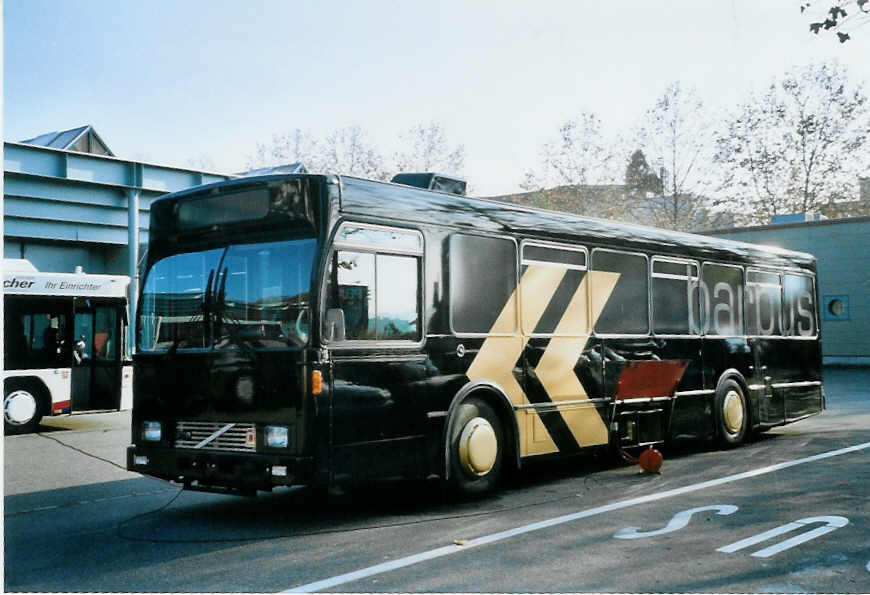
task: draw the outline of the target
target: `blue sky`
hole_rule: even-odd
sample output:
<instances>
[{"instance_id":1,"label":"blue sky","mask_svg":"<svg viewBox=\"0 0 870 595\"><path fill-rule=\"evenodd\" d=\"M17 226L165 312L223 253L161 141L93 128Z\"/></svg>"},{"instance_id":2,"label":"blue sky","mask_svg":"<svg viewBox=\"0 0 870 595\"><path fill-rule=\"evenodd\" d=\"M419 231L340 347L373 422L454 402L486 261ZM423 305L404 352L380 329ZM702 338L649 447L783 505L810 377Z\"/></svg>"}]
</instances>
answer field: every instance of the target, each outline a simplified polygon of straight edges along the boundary
<instances>
[{"instance_id":1,"label":"blue sky","mask_svg":"<svg viewBox=\"0 0 870 595\"><path fill-rule=\"evenodd\" d=\"M870 27L859 29L848 43L811 35L797 0L644 2L512 2L250 1L4 0L4 139L19 140L50 131L92 123L117 156L184 166L191 159L208 158L218 171L239 171L260 142L268 142L273 134L301 128L320 138L335 128L358 125L386 154L398 149L397 136L419 122L441 121L451 143L466 145L466 176L480 195L516 191L525 171L537 165L540 145L555 135L560 124L586 110L595 112L613 133L631 126L674 79L695 87L711 110L727 108L792 66L836 56L858 81L869 77Z\"/></svg>"}]
</instances>

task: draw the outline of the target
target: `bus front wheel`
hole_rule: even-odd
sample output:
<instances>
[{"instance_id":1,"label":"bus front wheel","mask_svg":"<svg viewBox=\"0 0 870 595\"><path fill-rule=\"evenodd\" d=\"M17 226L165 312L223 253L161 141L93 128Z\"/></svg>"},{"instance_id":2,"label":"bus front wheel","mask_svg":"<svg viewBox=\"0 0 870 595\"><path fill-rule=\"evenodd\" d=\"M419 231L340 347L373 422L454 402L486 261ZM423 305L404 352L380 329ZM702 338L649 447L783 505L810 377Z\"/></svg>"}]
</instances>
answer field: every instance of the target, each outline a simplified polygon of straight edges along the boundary
<instances>
[{"instance_id":1,"label":"bus front wheel","mask_svg":"<svg viewBox=\"0 0 870 595\"><path fill-rule=\"evenodd\" d=\"M449 445L450 483L454 490L461 496L480 496L492 490L498 482L502 470L505 444L504 432L498 416L490 405L481 399L472 397L461 404L456 412L452 426Z\"/></svg>"},{"instance_id":2,"label":"bus front wheel","mask_svg":"<svg viewBox=\"0 0 870 595\"><path fill-rule=\"evenodd\" d=\"M717 425L717 432L720 445L727 448L736 446L742 443L746 436L749 423L747 400L739 383L733 379L728 379L721 383L715 397L715 410Z\"/></svg>"},{"instance_id":3,"label":"bus front wheel","mask_svg":"<svg viewBox=\"0 0 870 595\"><path fill-rule=\"evenodd\" d=\"M4 389L4 427L6 435L15 434L21 434L33 432L37 427L43 415L38 391L29 386L12 384Z\"/></svg>"}]
</instances>

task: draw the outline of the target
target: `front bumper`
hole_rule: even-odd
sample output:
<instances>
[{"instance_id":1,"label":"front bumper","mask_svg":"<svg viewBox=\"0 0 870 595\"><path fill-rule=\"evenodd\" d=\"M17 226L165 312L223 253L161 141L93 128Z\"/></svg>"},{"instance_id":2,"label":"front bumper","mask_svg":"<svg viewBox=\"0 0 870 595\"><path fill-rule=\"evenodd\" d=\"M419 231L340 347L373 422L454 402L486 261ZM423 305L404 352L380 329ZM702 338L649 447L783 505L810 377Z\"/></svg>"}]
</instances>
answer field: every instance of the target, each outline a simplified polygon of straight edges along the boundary
<instances>
[{"instance_id":1,"label":"front bumper","mask_svg":"<svg viewBox=\"0 0 870 595\"><path fill-rule=\"evenodd\" d=\"M127 470L182 484L188 487L204 490L224 491L229 490L268 490L276 486L310 483L313 469L313 460L309 457L290 456L274 454L221 452L130 445L127 450Z\"/></svg>"}]
</instances>

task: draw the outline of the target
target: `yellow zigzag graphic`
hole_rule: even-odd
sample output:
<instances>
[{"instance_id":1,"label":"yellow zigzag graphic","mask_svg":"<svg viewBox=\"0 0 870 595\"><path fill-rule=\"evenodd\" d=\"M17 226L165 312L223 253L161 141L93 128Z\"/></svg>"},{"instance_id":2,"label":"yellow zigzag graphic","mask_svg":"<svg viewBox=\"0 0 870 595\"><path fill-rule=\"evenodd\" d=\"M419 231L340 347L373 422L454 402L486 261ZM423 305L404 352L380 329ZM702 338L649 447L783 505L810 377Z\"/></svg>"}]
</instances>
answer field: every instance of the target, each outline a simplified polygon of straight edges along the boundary
<instances>
[{"instance_id":1,"label":"yellow zigzag graphic","mask_svg":"<svg viewBox=\"0 0 870 595\"><path fill-rule=\"evenodd\" d=\"M514 375L514 369L532 333L568 269L564 267L532 265L526 269L519 284L508 300L468 370L467 375L472 381L485 379L500 384L515 406L530 404ZM552 338L536 369L536 374L553 402L587 400L588 396L573 371L593 327L611 294L619 277L618 273L589 271L576 290L557 327ZM561 414L579 444L583 446L607 442L607 429L594 406L578 404L554 414ZM538 413L531 409L520 409L516 411L520 437L520 455L550 453L558 450L543 426ZM591 277L591 320L587 313L587 282ZM522 329L521 333L516 306L520 302Z\"/></svg>"}]
</instances>

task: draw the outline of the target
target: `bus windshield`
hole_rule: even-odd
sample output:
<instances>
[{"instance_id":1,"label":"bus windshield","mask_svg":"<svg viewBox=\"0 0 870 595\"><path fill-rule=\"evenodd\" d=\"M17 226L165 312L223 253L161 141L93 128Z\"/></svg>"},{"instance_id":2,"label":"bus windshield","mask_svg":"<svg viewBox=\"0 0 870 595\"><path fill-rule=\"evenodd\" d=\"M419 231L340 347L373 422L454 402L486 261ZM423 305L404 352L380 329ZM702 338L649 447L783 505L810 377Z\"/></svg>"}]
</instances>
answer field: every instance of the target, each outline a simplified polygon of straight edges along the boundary
<instances>
[{"instance_id":1,"label":"bus windshield","mask_svg":"<svg viewBox=\"0 0 870 595\"><path fill-rule=\"evenodd\" d=\"M145 351L186 349L227 349L302 346L307 343L310 323L309 293L312 267L316 249L316 239L310 238L253 244L242 244L195 252L173 254L154 263L147 272L139 309L138 348Z\"/></svg>"}]
</instances>

